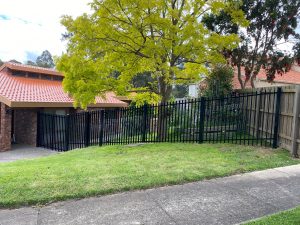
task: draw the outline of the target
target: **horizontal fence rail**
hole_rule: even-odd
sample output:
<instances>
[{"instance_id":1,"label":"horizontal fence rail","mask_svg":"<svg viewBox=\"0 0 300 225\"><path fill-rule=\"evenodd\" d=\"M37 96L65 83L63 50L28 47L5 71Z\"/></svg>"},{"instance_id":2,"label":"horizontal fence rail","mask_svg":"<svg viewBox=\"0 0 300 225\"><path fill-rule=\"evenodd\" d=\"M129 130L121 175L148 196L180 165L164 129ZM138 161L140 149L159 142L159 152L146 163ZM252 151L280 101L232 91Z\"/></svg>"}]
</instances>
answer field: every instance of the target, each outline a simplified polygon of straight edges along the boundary
<instances>
[{"instance_id":1,"label":"horizontal fence rail","mask_svg":"<svg viewBox=\"0 0 300 225\"><path fill-rule=\"evenodd\" d=\"M227 142L248 145L257 145L277 147L280 101L281 88L276 90L247 93L235 93L228 96L216 98L200 97L202 98L167 103L156 105L145 105L141 107L136 107L113 109L109 109L85 112L65 116L42 113L38 113L38 133L37 142L39 146L60 151L66 151L77 148L81 148L96 145L131 144L135 143L160 142L189 142L204 143L202 142L214 143Z\"/></svg>"}]
</instances>

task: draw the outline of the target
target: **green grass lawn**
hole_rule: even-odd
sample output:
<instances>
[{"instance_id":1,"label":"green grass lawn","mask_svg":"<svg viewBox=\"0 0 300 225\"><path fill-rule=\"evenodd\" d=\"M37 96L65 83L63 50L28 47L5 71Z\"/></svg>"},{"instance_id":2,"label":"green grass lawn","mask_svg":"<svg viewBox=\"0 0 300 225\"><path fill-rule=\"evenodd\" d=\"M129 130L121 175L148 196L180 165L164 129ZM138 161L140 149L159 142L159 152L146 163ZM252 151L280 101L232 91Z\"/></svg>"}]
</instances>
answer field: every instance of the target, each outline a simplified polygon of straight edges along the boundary
<instances>
[{"instance_id":1,"label":"green grass lawn","mask_svg":"<svg viewBox=\"0 0 300 225\"><path fill-rule=\"evenodd\" d=\"M249 171L258 170L300 163L300 161L291 158L287 150L277 150L227 144L190 144L186 143L178 144L163 143L165 144L149 144L137 146L118 146L92 147L37 159L20 161L0 164L0 207L4 208L47 203L54 201L106 194L116 192L189 182L218 177Z\"/></svg>"},{"instance_id":2,"label":"green grass lawn","mask_svg":"<svg viewBox=\"0 0 300 225\"><path fill-rule=\"evenodd\" d=\"M297 208L290 210L286 211L263 218L256 221L248 222L250 223L245 223L245 225L299 225L300 223L300 207L297 207Z\"/></svg>"}]
</instances>

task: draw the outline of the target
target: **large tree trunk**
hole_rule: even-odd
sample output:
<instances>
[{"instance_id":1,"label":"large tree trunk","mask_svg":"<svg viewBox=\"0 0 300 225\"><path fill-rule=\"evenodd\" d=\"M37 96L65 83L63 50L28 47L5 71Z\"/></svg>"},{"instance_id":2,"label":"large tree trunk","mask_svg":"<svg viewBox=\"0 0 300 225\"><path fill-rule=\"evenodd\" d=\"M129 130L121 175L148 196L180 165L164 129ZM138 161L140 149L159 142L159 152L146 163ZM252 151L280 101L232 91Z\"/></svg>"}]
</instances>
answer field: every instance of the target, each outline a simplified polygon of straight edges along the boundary
<instances>
[{"instance_id":1,"label":"large tree trunk","mask_svg":"<svg viewBox=\"0 0 300 225\"><path fill-rule=\"evenodd\" d=\"M256 78L256 74L253 74L251 77L251 81L250 79L251 83L251 87L254 88L255 88L255 83L254 82Z\"/></svg>"},{"instance_id":2,"label":"large tree trunk","mask_svg":"<svg viewBox=\"0 0 300 225\"><path fill-rule=\"evenodd\" d=\"M253 73L252 71L251 82L251 87L254 88L255 88L255 81L258 74L261 68L261 64L258 64L255 68Z\"/></svg>"},{"instance_id":3,"label":"large tree trunk","mask_svg":"<svg viewBox=\"0 0 300 225\"><path fill-rule=\"evenodd\" d=\"M238 80L240 84L242 90L243 89L245 88L245 84L242 79L241 68L241 66L239 65L237 66L238 72Z\"/></svg>"},{"instance_id":4,"label":"large tree trunk","mask_svg":"<svg viewBox=\"0 0 300 225\"><path fill-rule=\"evenodd\" d=\"M158 110L157 135L158 141L165 141L168 135L168 125L167 123L169 115L169 110L166 104L170 99L172 90L172 86L168 85L163 77L160 77L159 80L159 88L160 94L162 97L161 103L160 104L158 108Z\"/></svg>"},{"instance_id":5,"label":"large tree trunk","mask_svg":"<svg viewBox=\"0 0 300 225\"><path fill-rule=\"evenodd\" d=\"M168 115L167 110L168 110L165 105L165 104L162 103L158 108L158 114L157 133L157 137L158 141L162 141L162 142L167 139L168 133L168 125L167 123L168 119Z\"/></svg>"}]
</instances>

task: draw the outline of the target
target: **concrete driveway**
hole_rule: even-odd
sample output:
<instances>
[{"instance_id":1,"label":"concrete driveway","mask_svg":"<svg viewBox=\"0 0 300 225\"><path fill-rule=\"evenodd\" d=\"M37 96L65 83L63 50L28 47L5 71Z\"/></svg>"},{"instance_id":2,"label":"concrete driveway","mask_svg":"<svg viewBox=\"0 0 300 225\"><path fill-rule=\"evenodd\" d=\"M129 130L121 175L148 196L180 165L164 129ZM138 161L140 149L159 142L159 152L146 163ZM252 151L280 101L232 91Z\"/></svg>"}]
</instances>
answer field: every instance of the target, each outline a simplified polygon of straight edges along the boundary
<instances>
[{"instance_id":1,"label":"concrete driveway","mask_svg":"<svg viewBox=\"0 0 300 225\"><path fill-rule=\"evenodd\" d=\"M0 163L6 162L10 162L18 160L26 159L30 159L35 158L47 156L59 153L57 152L42 148L29 146L19 145L13 145L12 148L12 150L4 152L0 152Z\"/></svg>"}]
</instances>

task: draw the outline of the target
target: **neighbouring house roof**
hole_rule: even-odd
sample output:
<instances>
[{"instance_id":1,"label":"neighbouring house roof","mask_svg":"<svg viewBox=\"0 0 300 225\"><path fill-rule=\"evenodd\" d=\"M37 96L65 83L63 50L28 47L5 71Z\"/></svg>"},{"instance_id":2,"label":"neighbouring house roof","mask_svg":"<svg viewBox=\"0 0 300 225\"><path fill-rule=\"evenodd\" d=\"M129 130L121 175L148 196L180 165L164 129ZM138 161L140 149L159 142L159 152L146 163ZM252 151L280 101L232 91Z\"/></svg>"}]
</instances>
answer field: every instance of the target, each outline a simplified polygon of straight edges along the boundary
<instances>
[{"instance_id":1,"label":"neighbouring house roof","mask_svg":"<svg viewBox=\"0 0 300 225\"><path fill-rule=\"evenodd\" d=\"M292 68L289 72L285 73L282 75L277 74L273 82L275 83L290 84L300 84L300 72L297 71L293 69ZM265 70L261 69L257 76L256 81L263 81L267 82L267 78ZM241 89L240 84L238 80L237 72L236 70L234 75L233 82L233 89ZM251 85L249 80L246 85L246 88L251 88ZM242 77L243 81L245 78L244 73L242 70Z\"/></svg>"},{"instance_id":2,"label":"neighbouring house roof","mask_svg":"<svg viewBox=\"0 0 300 225\"><path fill-rule=\"evenodd\" d=\"M74 101L68 94L63 91L62 82L57 80L47 80L25 77L14 76L3 68L8 68L12 70L19 70L28 72L41 73L48 75L59 76L63 76L62 74L56 71L51 69L47 69L23 65L18 65L10 63L5 63L5 65L0 68L0 101L7 105L11 107L72 107ZM96 104L90 105L90 107L126 107L127 103L124 102L117 99L114 93L111 92L106 94L106 98L96 97Z\"/></svg>"},{"instance_id":3,"label":"neighbouring house roof","mask_svg":"<svg viewBox=\"0 0 300 225\"><path fill-rule=\"evenodd\" d=\"M277 83L292 84L300 84L300 72L294 70L290 70L289 72L282 74L284 75L279 75L277 74L273 82ZM257 77L259 80L263 80L266 81L266 74L264 70L261 70Z\"/></svg>"}]
</instances>

